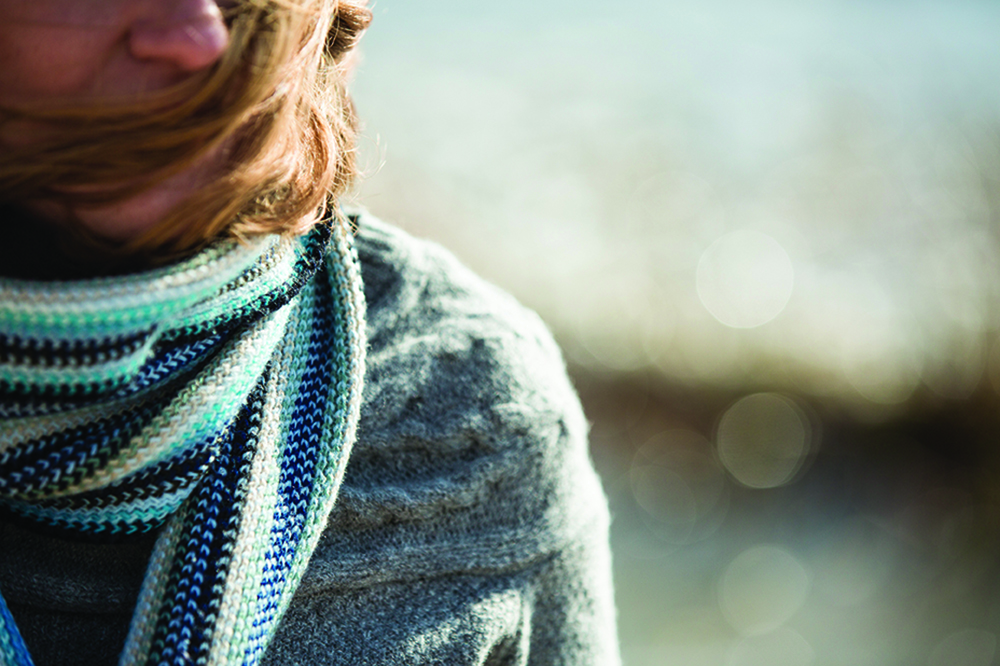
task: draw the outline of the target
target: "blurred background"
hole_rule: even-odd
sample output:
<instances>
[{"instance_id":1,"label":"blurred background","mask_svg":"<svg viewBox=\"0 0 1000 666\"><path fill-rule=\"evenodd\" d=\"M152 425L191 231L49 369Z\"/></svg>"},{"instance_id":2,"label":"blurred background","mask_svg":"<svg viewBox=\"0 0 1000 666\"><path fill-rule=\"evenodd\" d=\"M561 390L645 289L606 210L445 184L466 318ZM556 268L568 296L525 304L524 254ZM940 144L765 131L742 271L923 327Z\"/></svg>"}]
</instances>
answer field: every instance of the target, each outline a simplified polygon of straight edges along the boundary
<instances>
[{"instance_id":1,"label":"blurred background","mask_svg":"<svg viewBox=\"0 0 1000 666\"><path fill-rule=\"evenodd\" d=\"M1000 4L994 0L633 0L625 4L593 0L377 0L354 87L364 130L362 205L415 234L439 240L475 270L539 312L560 341L592 426L592 451L611 504L620 637L626 666L743 666L872 665L989 666L1000 662L1000 95Z\"/></svg>"}]
</instances>

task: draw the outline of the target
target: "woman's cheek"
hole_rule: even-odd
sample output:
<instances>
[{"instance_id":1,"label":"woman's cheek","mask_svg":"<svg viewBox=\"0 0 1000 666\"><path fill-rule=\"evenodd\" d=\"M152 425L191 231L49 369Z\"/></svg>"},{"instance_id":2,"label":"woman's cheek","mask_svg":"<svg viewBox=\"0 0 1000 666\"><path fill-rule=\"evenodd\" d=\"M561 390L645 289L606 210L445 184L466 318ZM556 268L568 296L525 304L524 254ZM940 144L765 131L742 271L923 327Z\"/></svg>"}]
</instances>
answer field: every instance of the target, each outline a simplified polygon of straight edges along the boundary
<instances>
[{"instance_id":1,"label":"woman's cheek","mask_svg":"<svg viewBox=\"0 0 1000 666\"><path fill-rule=\"evenodd\" d=\"M0 38L0 101L7 103L32 103L54 101L60 97L77 95L83 91L91 77L92 63L97 59L92 51L76 40L66 38L66 30L26 30L19 37L11 39ZM83 41L88 45L94 42L88 39Z\"/></svg>"}]
</instances>

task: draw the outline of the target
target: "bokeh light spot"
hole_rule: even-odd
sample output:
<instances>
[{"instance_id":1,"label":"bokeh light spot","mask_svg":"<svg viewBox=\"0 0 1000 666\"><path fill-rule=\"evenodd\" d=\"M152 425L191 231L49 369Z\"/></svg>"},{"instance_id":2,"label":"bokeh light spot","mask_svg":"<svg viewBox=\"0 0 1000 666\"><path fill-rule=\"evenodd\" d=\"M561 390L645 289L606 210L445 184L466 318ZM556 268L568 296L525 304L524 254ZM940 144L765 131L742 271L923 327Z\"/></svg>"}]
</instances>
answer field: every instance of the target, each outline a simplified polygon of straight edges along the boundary
<instances>
[{"instance_id":1,"label":"bokeh light spot","mask_svg":"<svg viewBox=\"0 0 1000 666\"><path fill-rule=\"evenodd\" d=\"M690 487L680 475L667 468L650 465L634 467L631 474L633 492L637 502L648 514L660 522L680 528L687 532L696 520L696 500Z\"/></svg>"},{"instance_id":2,"label":"bokeh light spot","mask_svg":"<svg viewBox=\"0 0 1000 666\"><path fill-rule=\"evenodd\" d=\"M729 408L722 417L717 428L716 439L718 454L723 465L741 484L752 488L773 488L789 482L801 466L809 450L812 437L809 419L795 403L780 395L772 393L759 393L742 398Z\"/></svg>"},{"instance_id":3,"label":"bokeh light spot","mask_svg":"<svg viewBox=\"0 0 1000 666\"><path fill-rule=\"evenodd\" d=\"M726 486L724 473L714 456L708 439L693 431L679 429L665 431L650 438L636 453L630 473L630 478L634 497L647 516L649 525L658 537L671 543L684 544L705 538L717 530L727 507L721 502Z\"/></svg>"},{"instance_id":4,"label":"bokeh light spot","mask_svg":"<svg viewBox=\"0 0 1000 666\"><path fill-rule=\"evenodd\" d=\"M757 231L741 230L726 235L714 242L703 254L698 264L696 276L697 291L702 304L720 322L733 328L751 328L765 324L780 314L788 302L794 286L794 272L791 260L783 247L772 237Z\"/></svg>"},{"instance_id":5,"label":"bokeh light spot","mask_svg":"<svg viewBox=\"0 0 1000 666\"><path fill-rule=\"evenodd\" d=\"M720 604L726 618L735 629L745 636L762 634L776 630L795 614L805 601L810 587L810 577L801 563L788 551L777 546L762 545L747 549L730 563L723 575L720 586Z\"/></svg>"},{"instance_id":6,"label":"bokeh light spot","mask_svg":"<svg viewBox=\"0 0 1000 666\"><path fill-rule=\"evenodd\" d=\"M869 600L882 588L890 574L897 555L893 546L884 530L868 519L856 517L844 521L830 530L824 541L824 546L819 557L812 562L814 569L814 587L830 600L834 606L847 607L863 604Z\"/></svg>"},{"instance_id":7,"label":"bokeh light spot","mask_svg":"<svg viewBox=\"0 0 1000 666\"><path fill-rule=\"evenodd\" d=\"M987 631L975 629L964 629L951 634L940 642L932 651L928 660L928 666L990 666L993 662L997 644L996 637L993 633Z\"/></svg>"},{"instance_id":8,"label":"bokeh light spot","mask_svg":"<svg viewBox=\"0 0 1000 666\"><path fill-rule=\"evenodd\" d=\"M815 662L816 654L810 644L798 633L785 626L767 634L745 638L732 650L726 666L808 666Z\"/></svg>"}]
</instances>

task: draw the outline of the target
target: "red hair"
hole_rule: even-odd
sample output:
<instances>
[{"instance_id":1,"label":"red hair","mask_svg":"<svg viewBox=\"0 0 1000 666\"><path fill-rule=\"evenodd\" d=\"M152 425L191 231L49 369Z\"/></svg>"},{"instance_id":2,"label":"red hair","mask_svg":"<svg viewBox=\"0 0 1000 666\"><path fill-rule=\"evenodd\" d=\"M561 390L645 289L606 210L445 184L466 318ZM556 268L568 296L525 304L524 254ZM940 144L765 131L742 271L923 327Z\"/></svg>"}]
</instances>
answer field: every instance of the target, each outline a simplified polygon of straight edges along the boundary
<instances>
[{"instance_id":1,"label":"red hair","mask_svg":"<svg viewBox=\"0 0 1000 666\"><path fill-rule=\"evenodd\" d=\"M191 251L222 235L299 234L321 218L327 201L344 193L356 176L356 116L346 89L346 59L372 18L364 0L238 0L226 11L232 42L219 63L210 70L171 89L142 98L90 107L4 109L4 118L45 122L56 128L47 138L22 148L13 148L0 154L0 199L15 203L60 199L74 206L102 205L127 198L184 169L209 151L226 146L222 175L178 206L150 231L120 247L91 237L89 243L116 254L145 255L156 261Z\"/></svg>"}]
</instances>

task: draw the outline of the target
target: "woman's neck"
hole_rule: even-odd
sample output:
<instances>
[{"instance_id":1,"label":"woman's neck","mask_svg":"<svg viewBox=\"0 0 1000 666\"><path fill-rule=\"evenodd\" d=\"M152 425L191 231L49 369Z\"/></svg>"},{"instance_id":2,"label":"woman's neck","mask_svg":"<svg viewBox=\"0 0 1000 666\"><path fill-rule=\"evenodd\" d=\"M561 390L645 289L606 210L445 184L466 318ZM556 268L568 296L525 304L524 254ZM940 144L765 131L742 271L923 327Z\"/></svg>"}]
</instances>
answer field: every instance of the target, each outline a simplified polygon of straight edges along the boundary
<instances>
[{"instance_id":1,"label":"woman's neck","mask_svg":"<svg viewBox=\"0 0 1000 666\"><path fill-rule=\"evenodd\" d=\"M0 273L2 277L40 281L74 280L128 273L143 269L137 262L108 256L96 251L87 252L68 230L22 208L11 205L0 206Z\"/></svg>"}]
</instances>

